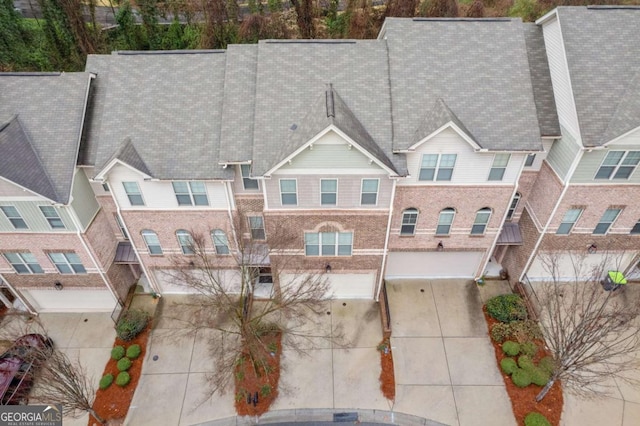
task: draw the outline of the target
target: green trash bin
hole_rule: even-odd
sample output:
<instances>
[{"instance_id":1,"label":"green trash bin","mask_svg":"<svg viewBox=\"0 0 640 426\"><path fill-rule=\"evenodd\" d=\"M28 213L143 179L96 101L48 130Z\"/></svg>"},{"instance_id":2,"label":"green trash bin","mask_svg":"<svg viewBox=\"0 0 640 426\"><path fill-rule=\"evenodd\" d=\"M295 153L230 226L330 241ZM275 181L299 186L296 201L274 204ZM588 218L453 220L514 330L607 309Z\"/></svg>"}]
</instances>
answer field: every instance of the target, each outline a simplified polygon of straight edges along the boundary
<instances>
[{"instance_id":1,"label":"green trash bin","mask_svg":"<svg viewBox=\"0 0 640 426\"><path fill-rule=\"evenodd\" d=\"M616 271L609 271L607 275L601 282L602 285L605 291L615 291L619 289L623 285L627 284L627 281L623 273Z\"/></svg>"}]
</instances>

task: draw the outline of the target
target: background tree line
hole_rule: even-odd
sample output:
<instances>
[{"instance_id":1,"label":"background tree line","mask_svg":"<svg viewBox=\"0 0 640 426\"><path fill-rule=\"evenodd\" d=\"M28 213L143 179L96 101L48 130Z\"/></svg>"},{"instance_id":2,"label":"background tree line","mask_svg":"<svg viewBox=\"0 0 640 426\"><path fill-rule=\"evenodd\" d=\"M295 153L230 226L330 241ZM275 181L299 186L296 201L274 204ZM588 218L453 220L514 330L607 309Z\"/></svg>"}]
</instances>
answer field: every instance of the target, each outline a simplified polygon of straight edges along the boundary
<instances>
[{"instance_id":1,"label":"background tree line","mask_svg":"<svg viewBox=\"0 0 640 426\"><path fill-rule=\"evenodd\" d=\"M557 5L573 5L594 4L593 0L165 0L31 0L41 12L41 19L24 18L14 8L12 0L0 0L0 71L77 71L83 69L87 54L108 53L114 50L160 50L225 48L229 43L254 43L261 39L312 38L376 38L385 17L477 17L516 16L530 22ZM109 7L117 25L100 24L96 19L96 7ZM600 4L640 4L640 0L600 0Z\"/></svg>"}]
</instances>

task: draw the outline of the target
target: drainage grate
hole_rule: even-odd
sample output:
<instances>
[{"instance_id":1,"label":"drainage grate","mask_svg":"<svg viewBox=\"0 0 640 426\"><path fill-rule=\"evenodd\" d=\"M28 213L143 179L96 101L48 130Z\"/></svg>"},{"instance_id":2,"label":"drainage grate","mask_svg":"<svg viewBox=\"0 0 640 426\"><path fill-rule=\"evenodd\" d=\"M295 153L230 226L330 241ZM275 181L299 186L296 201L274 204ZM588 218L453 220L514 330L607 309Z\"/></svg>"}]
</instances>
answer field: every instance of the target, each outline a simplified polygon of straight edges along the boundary
<instances>
[{"instance_id":1,"label":"drainage grate","mask_svg":"<svg viewBox=\"0 0 640 426\"><path fill-rule=\"evenodd\" d=\"M358 413L354 412L352 413L334 413L333 417L333 421L337 423L344 422L357 422L358 420Z\"/></svg>"}]
</instances>

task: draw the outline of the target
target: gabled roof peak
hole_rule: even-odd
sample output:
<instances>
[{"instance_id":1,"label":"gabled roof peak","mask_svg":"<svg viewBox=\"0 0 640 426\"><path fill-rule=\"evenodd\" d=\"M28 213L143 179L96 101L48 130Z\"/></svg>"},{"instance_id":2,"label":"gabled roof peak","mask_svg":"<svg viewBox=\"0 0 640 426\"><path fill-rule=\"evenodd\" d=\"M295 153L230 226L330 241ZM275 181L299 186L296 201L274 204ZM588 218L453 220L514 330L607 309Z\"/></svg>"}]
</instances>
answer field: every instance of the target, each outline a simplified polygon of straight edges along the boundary
<instances>
[{"instance_id":1,"label":"gabled roof peak","mask_svg":"<svg viewBox=\"0 0 640 426\"><path fill-rule=\"evenodd\" d=\"M457 128L457 131L462 133L475 148L481 148L473 135L446 103L442 98L437 98L433 106L416 130L414 136L411 147L413 148L444 126L451 123Z\"/></svg>"}]
</instances>

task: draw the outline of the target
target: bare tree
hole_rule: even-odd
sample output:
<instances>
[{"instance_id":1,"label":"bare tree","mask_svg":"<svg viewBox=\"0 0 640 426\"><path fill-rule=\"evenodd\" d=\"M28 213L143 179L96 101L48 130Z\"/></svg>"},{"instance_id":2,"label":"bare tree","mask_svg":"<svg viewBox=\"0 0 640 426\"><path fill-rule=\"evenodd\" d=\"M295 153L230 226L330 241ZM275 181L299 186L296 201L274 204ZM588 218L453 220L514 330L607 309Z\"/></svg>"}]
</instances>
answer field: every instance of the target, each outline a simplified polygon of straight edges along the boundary
<instances>
[{"instance_id":1,"label":"bare tree","mask_svg":"<svg viewBox=\"0 0 640 426\"><path fill-rule=\"evenodd\" d=\"M564 388L585 396L601 393L603 382L610 378L615 378L635 382L628 373L639 368L637 356L640 352L640 288L632 286L622 286L616 291L605 290L600 281L607 276L609 270L619 270L630 257L626 254L571 255L545 254L540 255L544 268L551 279L547 282L533 285L533 301L540 314L540 326L547 346L555 361L554 369L547 384L536 397L537 402L542 400L556 381L562 381ZM596 256L598 260L595 264L590 260Z\"/></svg>"},{"instance_id":2,"label":"bare tree","mask_svg":"<svg viewBox=\"0 0 640 426\"><path fill-rule=\"evenodd\" d=\"M316 35L316 28L314 20L316 15L316 11L312 0L290 0L295 10L297 17L297 22L301 38L306 39L314 39Z\"/></svg>"},{"instance_id":3,"label":"bare tree","mask_svg":"<svg viewBox=\"0 0 640 426\"><path fill-rule=\"evenodd\" d=\"M385 15L391 17L414 17L415 15L416 9L419 3L419 0L386 0L386 8Z\"/></svg>"}]
</instances>

